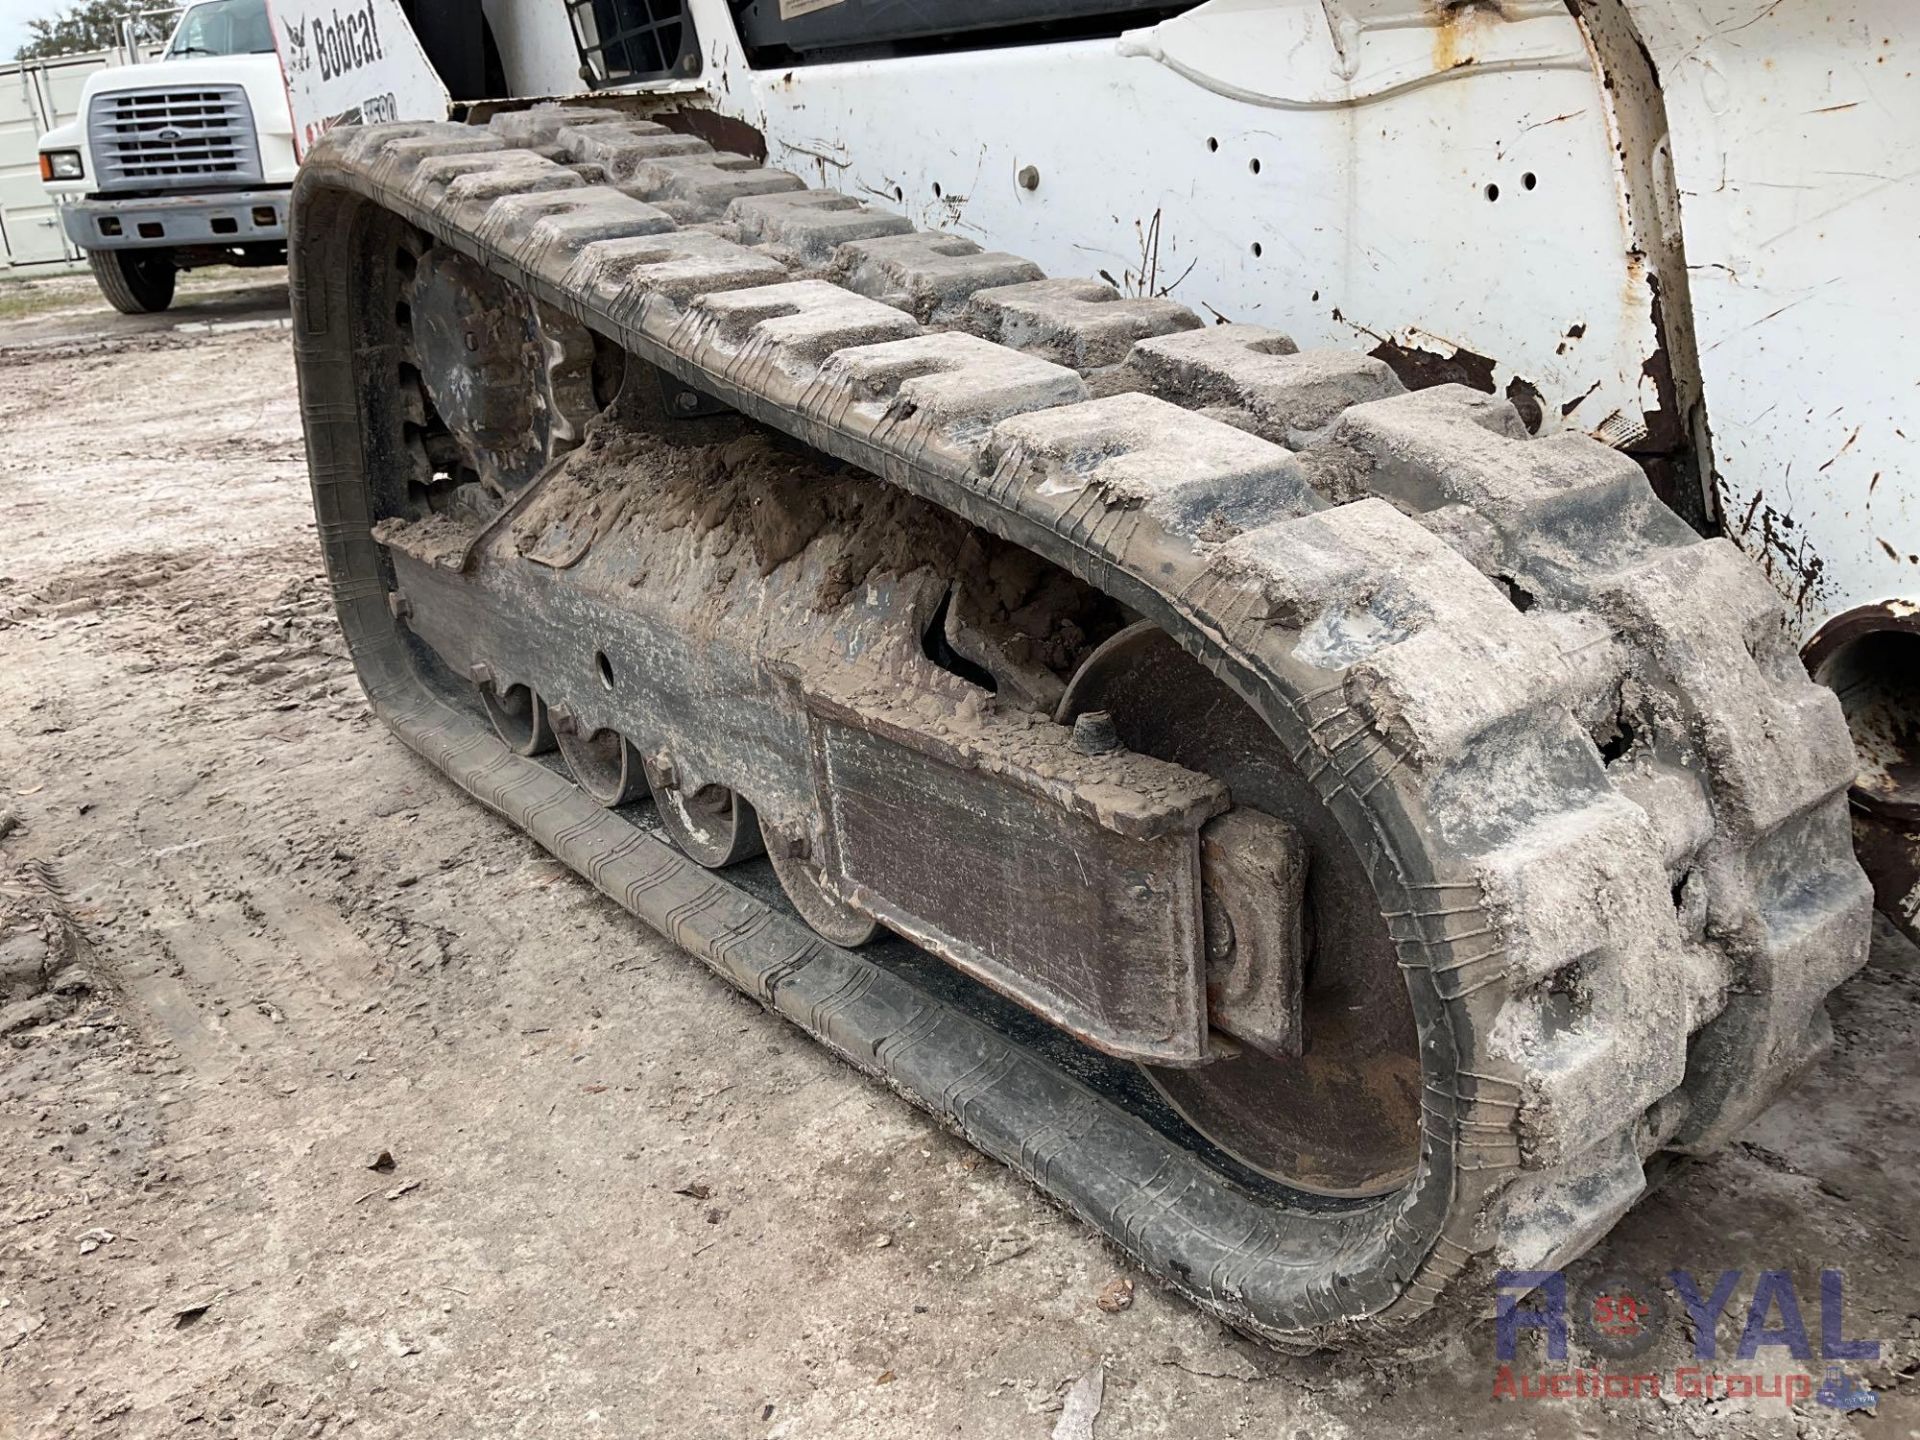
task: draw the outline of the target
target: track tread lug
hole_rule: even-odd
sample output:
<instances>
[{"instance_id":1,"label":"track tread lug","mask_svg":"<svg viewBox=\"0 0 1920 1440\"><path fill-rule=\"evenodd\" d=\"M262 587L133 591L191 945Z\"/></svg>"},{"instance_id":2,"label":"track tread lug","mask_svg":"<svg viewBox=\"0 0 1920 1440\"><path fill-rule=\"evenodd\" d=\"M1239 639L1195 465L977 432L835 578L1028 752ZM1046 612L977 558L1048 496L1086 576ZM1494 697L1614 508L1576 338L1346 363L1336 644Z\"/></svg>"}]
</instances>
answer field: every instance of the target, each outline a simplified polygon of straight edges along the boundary
<instances>
[{"instance_id":1,"label":"track tread lug","mask_svg":"<svg viewBox=\"0 0 1920 1440\"><path fill-rule=\"evenodd\" d=\"M1693 721L1706 763L1715 777L1721 822L1749 843L1823 800L1845 794L1859 763L1837 699L1829 691L1806 684L1796 656L1785 646L1778 598L1751 565L1724 539L1672 549L1604 581L1593 602L1619 626L1640 636L1667 671L1695 697ZM1742 640L1727 643L1729 617Z\"/></svg>"},{"instance_id":2,"label":"track tread lug","mask_svg":"<svg viewBox=\"0 0 1920 1440\"><path fill-rule=\"evenodd\" d=\"M1140 509L1166 533L1195 539L1207 530L1219 539L1285 515L1300 514L1319 505L1298 462L1286 451L1235 428L1144 394L1125 393L1015 417L995 426L990 452L996 463L990 485L1010 506L1048 500L1059 509Z\"/></svg>"},{"instance_id":3,"label":"track tread lug","mask_svg":"<svg viewBox=\"0 0 1920 1440\"><path fill-rule=\"evenodd\" d=\"M573 255L582 247L600 241L666 232L675 228L672 219L664 213L607 185L584 185L580 187L505 196L493 203L477 231L483 240L516 259L550 283L562 280Z\"/></svg>"},{"instance_id":4,"label":"track tread lug","mask_svg":"<svg viewBox=\"0 0 1920 1440\"><path fill-rule=\"evenodd\" d=\"M578 174L527 150L507 150L471 153L424 161L413 171L409 188L424 200L441 202L453 209L471 205L480 207L506 196L584 187L585 181Z\"/></svg>"},{"instance_id":5,"label":"track tread lug","mask_svg":"<svg viewBox=\"0 0 1920 1440\"><path fill-rule=\"evenodd\" d=\"M841 244L912 232L913 227L905 217L872 208L834 191L801 190L736 198L728 208L726 216L751 243L768 245L790 257L795 264L814 267L826 265Z\"/></svg>"},{"instance_id":6,"label":"track tread lug","mask_svg":"<svg viewBox=\"0 0 1920 1440\"><path fill-rule=\"evenodd\" d=\"M516 148L526 148L553 143L567 127L617 122L622 118L620 112L611 108L560 104L537 104L524 109L504 111L490 117L486 129L507 145Z\"/></svg>"},{"instance_id":7,"label":"track tread lug","mask_svg":"<svg viewBox=\"0 0 1920 1440\"><path fill-rule=\"evenodd\" d=\"M559 130L554 141L572 162L599 166L610 182L617 185L630 182L641 164L671 157L714 155L713 147L696 137L680 134L650 121L621 120L570 124Z\"/></svg>"},{"instance_id":8,"label":"track tread lug","mask_svg":"<svg viewBox=\"0 0 1920 1440\"><path fill-rule=\"evenodd\" d=\"M969 300L977 291L1045 278L1037 265L1019 256L985 251L971 240L941 232L919 231L848 242L834 254L834 279L855 291L907 311L923 323L947 325L960 321Z\"/></svg>"},{"instance_id":9,"label":"track tread lug","mask_svg":"<svg viewBox=\"0 0 1920 1440\"><path fill-rule=\"evenodd\" d=\"M829 420L907 458L954 473L973 475L994 425L1013 416L1088 399L1086 384L1076 372L961 332L936 332L911 338L839 350L826 361L806 405L807 413Z\"/></svg>"},{"instance_id":10,"label":"track tread lug","mask_svg":"<svg viewBox=\"0 0 1920 1440\"><path fill-rule=\"evenodd\" d=\"M1474 741L1504 725L1550 718L1563 675L1549 637L1519 614L1476 569L1422 527L1380 500L1367 500L1328 509L1305 520L1253 532L1228 543L1215 559L1219 567L1256 576L1265 600L1265 620L1299 633L1286 641L1292 657L1341 676L1349 700L1412 765L1430 775L1475 758ZM1393 556L1391 571L1381 572L1380 556Z\"/></svg>"},{"instance_id":11,"label":"track tread lug","mask_svg":"<svg viewBox=\"0 0 1920 1440\"><path fill-rule=\"evenodd\" d=\"M804 190L804 182L792 174L762 166L747 157L721 152L706 154L673 154L636 160L630 178L614 180L618 187L639 199L655 204L684 224L719 219L733 202L744 197Z\"/></svg>"},{"instance_id":12,"label":"track tread lug","mask_svg":"<svg viewBox=\"0 0 1920 1440\"><path fill-rule=\"evenodd\" d=\"M359 163L380 167L383 179L391 184L395 170L410 171L426 160L454 155L501 151L507 148L499 138L485 131L449 122L400 123L361 127L343 142Z\"/></svg>"},{"instance_id":13,"label":"track tread lug","mask_svg":"<svg viewBox=\"0 0 1920 1440\"><path fill-rule=\"evenodd\" d=\"M1646 1191L1645 1173L1631 1132L1613 1135L1587 1153L1578 1166L1526 1176L1510 1184L1491 1213L1480 1243L1490 1245L1496 1263L1509 1270L1559 1270L1599 1241Z\"/></svg>"},{"instance_id":14,"label":"track tread lug","mask_svg":"<svg viewBox=\"0 0 1920 1440\"><path fill-rule=\"evenodd\" d=\"M1569 563L1584 571L1627 563L1650 545L1672 544L1692 536L1690 529L1656 500L1642 470L1631 458L1584 436L1568 433L1535 440L1509 401L1456 385L1445 385L1353 406L1334 424L1324 446L1363 472L1369 489L1421 513L1452 504L1464 505L1493 524L1522 578L1542 587L1564 587Z\"/></svg>"},{"instance_id":15,"label":"track tread lug","mask_svg":"<svg viewBox=\"0 0 1920 1440\"><path fill-rule=\"evenodd\" d=\"M660 340L669 337L689 304L706 294L785 282L788 274L778 263L747 248L700 230L676 230L592 243L582 248L570 264L563 288L595 297L622 323Z\"/></svg>"},{"instance_id":16,"label":"track tread lug","mask_svg":"<svg viewBox=\"0 0 1920 1440\"><path fill-rule=\"evenodd\" d=\"M1189 407L1227 405L1246 412L1256 433L1276 442L1297 446L1338 419L1353 406L1402 393L1402 383L1382 361L1349 350L1325 349L1301 352L1290 337L1277 330L1251 325L1233 325L1143 339L1128 356L1128 368L1154 391Z\"/></svg>"},{"instance_id":17,"label":"track tread lug","mask_svg":"<svg viewBox=\"0 0 1920 1440\"><path fill-rule=\"evenodd\" d=\"M970 298L962 323L975 333L1084 372L1116 365L1124 361L1137 340L1200 328L1202 320L1185 306L1164 297L1123 297L1112 287L1100 281L1070 278L1047 278L976 291Z\"/></svg>"},{"instance_id":18,"label":"track tread lug","mask_svg":"<svg viewBox=\"0 0 1920 1440\"><path fill-rule=\"evenodd\" d=\"M920 334L919 324L900 311L819 280L802 280L704 295L689 307L680 340L690 349L710 354L717 366L739 383L757 378L764 384L775 383L763 367L769 365L792 378L811 378L834 352Z\"/></svg>"}]
</instances>

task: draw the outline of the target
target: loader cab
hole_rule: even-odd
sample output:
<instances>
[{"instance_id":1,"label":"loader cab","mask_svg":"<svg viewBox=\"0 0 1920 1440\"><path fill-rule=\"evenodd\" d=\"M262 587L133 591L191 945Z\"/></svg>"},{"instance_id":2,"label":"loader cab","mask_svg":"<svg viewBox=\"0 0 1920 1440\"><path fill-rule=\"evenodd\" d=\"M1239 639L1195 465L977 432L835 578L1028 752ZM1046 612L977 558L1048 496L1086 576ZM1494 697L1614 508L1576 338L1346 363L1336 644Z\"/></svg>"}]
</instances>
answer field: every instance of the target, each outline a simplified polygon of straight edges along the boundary
<instances>
[{"instance_id":1,"label":"loader cab","mask_svg":"<svg viewBox=\"0 0 1920 1440\"><path fill-rule=\"evenodd\" d=\"M482 5L470 0L401 0L401 5L424 52L454 102L496 98L513 95L594 88L692 77L699 73L700 61L693 22L684 0L543 0L539 4L517 6L510 0ZM504 65L497 35L505 35L514 51L514 66Z\"/></svg>"},{"instance_id":2,"label":"loader cab","mask_svg":"<svg viewBox=\"0 0 1920 1440\"><path fill-rule=\"evenodd\" d=\"M471 0L401 0L402 7L421 47L454 102L500 97L512 93L491 25L481 5Z\"/></svg>"}]
</instances>

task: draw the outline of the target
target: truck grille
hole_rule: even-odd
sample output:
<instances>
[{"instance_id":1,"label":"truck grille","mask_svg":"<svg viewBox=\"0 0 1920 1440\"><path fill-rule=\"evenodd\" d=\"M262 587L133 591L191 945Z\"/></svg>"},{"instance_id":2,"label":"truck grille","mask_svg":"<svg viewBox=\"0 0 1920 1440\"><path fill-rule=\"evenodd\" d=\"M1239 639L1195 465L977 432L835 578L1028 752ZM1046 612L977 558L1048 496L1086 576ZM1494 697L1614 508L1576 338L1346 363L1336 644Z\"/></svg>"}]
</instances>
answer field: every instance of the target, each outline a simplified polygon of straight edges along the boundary
<instances>
[{"instance_id":1,"label":"truck grille","mask_svg":"<svg viewBox=\"0 0 1920 1440\"><path fill-rule=\"evenodd\" d=\"M103 93L92 98L88 119L90 147L96 162L99 189L159 189L211 184L244 184L261 180L261 165L249 103L242 87L222 85Z\"/></svg>"}]
</instances>

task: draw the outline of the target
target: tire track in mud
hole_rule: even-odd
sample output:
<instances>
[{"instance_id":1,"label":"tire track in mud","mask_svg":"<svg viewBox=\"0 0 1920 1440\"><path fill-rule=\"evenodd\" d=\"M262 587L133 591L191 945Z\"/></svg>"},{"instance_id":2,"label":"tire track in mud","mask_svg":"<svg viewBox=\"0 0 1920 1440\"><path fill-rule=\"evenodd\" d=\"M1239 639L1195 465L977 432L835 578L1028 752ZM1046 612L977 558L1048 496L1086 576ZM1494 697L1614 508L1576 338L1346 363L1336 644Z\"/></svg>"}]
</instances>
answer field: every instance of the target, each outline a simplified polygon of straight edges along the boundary
<instances>
[{"instance_id":1,"label":"tire track in mud","mask_svg":"<svg viewBox=\"0 0 1920 1440\"><path fill-rule=\"evenodd\" d=\"M6 596L10 625L45 658L32 673L56 705L53 763L29 796L96 823L69 837L85 912L102 921L105 961L124 988L120 1007L154 1051L162 1085L153 1126L178 1136L157 1168L167 1183L151 1195L131 1184L108 1216L117 1253L138 1261L142 1240L165 1235L168 1268L120 1267L143 1309L175 1303L181 1295L254 1297L223 1329L221 1348L178 1371L136 1343L132 1369L175 1395L156 1424L140 1386L87 1396L76 1419L109 1425L131 1412L165 1433L233 1408L205 1398L244 1393L257 1405L259 1364L284 1359L287 1336L301 1323L298 1285L316 1258L311 1206L339 1179L313 1155L349 1143L319 1114L352 1108L354 1069L384 1037L353 1029L385 993L394 921L369 909L373 876L359 877L339 845L349 815L328 805L325 775L340 754L332 730L366 715L326 604L310 543L300 540L246 552L146 551L64 570ZM326 1365L274 1365L294 1412L312 1412ZM75 1310L84 1292L56 1285L44 1307L54 1331L83 1344ZM97 1109L113 1092L98 1082L72 1085L72 1107ZM48 1218L102 1216L83 1193ZM117 712L128 701L142 718L133 736ZM348 784L335 797L351 812L365 797ZM76 779L92 797L73 804ZM369 1173L376 1193L393 1183Z\"/></svg>"},{"instance_id":2,"label":"tire track in mud","mask_svg":"<svg viewBox=\"0 0 1920 1440\"><path fill-rule=\"evenodd\" d=\"M231 776L225 792L259 786L258 775L237 770L240 730L341 697L353 681L337 636L314 600L325 593L317 580L280 580L297 557L311 569L311 551L282 546L250 554L147 552L55 574L21 598L11 616L58 646L58 672L122 671L105 689L138 687L154 728L189 773L179 776L188 793ZM158 827L144 820L144 796L125 819L125 836L140 848L122 859L115 889L138 899L150 961L127 971L129 984L154 1013L190 1068L232 1075L245 1051L277 1043L288 1024L304 1049L316 1053L331 1016L363 998L372 963L347 929L317 909L259 897L241 866L221 858L221 822L245 817L206 814L206 833L183 833L170 805ZM98 754L113 711L96 706L74 725L82 750ZM174 781L173 775L135 772L112 777L114 790ZM189 758L201 734L229 753L208 763ZM269 833L282 837L312 822L288 808ZM322 980L314 955L346 984ZM209 811L224 796L218 791L202 798Z\"/></svg>"}]
</instances>

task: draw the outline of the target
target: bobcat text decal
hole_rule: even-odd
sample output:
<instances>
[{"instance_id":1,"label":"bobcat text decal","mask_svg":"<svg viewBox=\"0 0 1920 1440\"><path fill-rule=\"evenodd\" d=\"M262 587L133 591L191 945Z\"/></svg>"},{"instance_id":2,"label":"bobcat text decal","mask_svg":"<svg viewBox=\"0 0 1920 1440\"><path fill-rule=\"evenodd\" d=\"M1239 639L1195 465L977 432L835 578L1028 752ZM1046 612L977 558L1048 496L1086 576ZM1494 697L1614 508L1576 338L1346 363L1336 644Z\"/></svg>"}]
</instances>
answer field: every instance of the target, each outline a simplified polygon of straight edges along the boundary
<instances>
[{"instance_id":1,"label":"bobcat text decal","mask_svg":"<svg viewBox=\"0 0 1920 1440\"><path fill-rule=\"evenodd\" d=\"M367 66L385 57L376 10L372 0L364 4L343 14L336 9L328 16L316 16L313 20L313 49L324 81Z\"/></svg>"},{"instance_id":2,"label":"bobcat text decal","mask_svg":"<svg viewBox=\"0 0 1920 1440\"><path fill-rule=\"evenodd\" d=\"M448 112L448 94L420 45L398 0L270 0L280 57L296 127L296 144L302 158L323 133L337 125L382 123L400 120L444 120Z\"/></svg>"}]
</instances>

